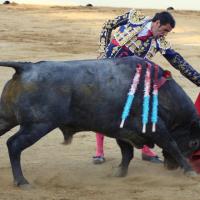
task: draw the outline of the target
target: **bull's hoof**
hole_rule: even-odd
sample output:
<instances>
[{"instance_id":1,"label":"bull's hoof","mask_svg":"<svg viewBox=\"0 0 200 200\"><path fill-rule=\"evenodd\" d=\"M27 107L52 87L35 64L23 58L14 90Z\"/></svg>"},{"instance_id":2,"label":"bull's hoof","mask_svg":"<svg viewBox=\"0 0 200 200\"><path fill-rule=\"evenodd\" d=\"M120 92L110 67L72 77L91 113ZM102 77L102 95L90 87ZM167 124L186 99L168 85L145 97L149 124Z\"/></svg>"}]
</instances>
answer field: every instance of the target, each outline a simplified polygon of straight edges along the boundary
<instances>
[{"instance_id":1,"label":"bull's hoof","mask_svg":"<svg viewBox=\"0 0 200 200\"><path fill-rule=\"evenodd\" d=\"M194 171L190 171L192 170L184 172L185 175L192 178L200 176Z\"/></svg>"},{"instance_id":2,"label":"bull's hoof","mask_svg":"<svg viewBox=\"0 0 200 200\"><path fill-rule=\"evenodd\" d=\"M125 177L127 174L128 170L126 169L124 169L120 167L119 166L116 170L115 168L115 172L114 170L113 176L118 177Z\"/></svg>"},{"instance_id":3,"label":"bull's hoof","mask_svg":"<svg viewBox=\"0 0 200 200\"><path fill-rule=\"evenodd\" d=\"M16 180L14 181L14 185L23 189L29 189L30 187L30 186L29 182L25 179L20 179L22 180Z\"/></svg>"},{"instance_id":4,"label":"bull's hoof","mask_svg":"<svg viewBox=\"0 0 200 200\"><path fill-rule=\"evenodd\" d=\"M70 145L72 142L72 140L65 140L60 144L66 145Z\"/></svg>"},{"instance_id":5,"label":"bull's hoof","mask_svg":"<svg viewBox=\"0 0 200 200\"><path fill-rule=\"evenodd\" d=\"M174 170L178 168L180 166L175 162L173 162L165 159L164 162L164 167L169 170Z\"/></svg>"},{"instance_id":6,"label":"bull's hoof","mask_svg":"<svg viewBox=\"0 0 200 200\"><path fill-rule=\"evenodd\" d=\"M23 190L30 190L32 188L30 184L22 184L24 185L19 185L19 188Z\"/></svg>"},{"instance_id":7,"label":"bull's hoof","mask_svg":"<svg viewBox=\"0 0 200 200\"><path fill-rule=\"evenodd\" d=\"M64 137L64 140L62 144L65 145L70 145L72 143L73 137L71 136L67 137Z\"/></svg>"}]
</instances>

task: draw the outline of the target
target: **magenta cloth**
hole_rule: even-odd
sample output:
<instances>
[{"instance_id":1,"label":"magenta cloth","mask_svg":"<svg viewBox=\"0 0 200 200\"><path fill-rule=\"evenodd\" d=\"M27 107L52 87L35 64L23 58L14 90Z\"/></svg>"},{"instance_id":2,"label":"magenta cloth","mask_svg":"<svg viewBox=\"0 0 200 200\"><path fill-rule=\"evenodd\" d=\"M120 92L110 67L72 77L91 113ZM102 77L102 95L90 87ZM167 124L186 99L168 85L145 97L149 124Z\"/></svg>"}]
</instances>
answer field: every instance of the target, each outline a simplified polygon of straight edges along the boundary
<instances>
[{"instance_id":1,"label":"magenta cloth","mask_svg":"<svg viewBox=\"0 0 200 200\"><path fill-rule=\"evenodd\" d=\"M194 169L197 173L200 173L200 150L197 151L192 154L192 155L189 159L190 163ZM195 102L195 106L197 111L199 114L200 116L200 92Z\"/></svg>"},{"instance_id":2,"label":"magenta cloth","mask_svg":"<svg viewBox=\"0 0 200 200\"><path fill-rule=\"evenodd\" d=\"M151 157L157 156L157 154L151 150L148 146L144 145L142 149L141 148L142 154L144 154L148 156L153 156Z\"/></svg>"},{"instance_id":3,"label":"magenta cloth","mask_svg":"<svg viewBox=\"0 0 200 200\"><path fill-rule=\"evenodd\" d=\"M200 173L200 150L199 150L195 152L194 152L190 158L189 157L189 161L194 170L198 173Z\"/></svg>"},{"instance_id":4,"label":"magenta cloth","mask_svg":"<svg viewBox=\"0 0 200 200\"><path fill-rule=\"evenodd\" d=\"M200 92L195 102L195 106L197 111L198 111L198 112L200 116Z\"/></svg>"},{"instance_id":5,"label":"magenta cloth","mask_svg":"<svg viewBox=\"0 0 200 200\"><path fill-rule=\"evenodd\" d=\"M101 133L96 133L96 156L104 156L104 135L100 134Z\"/></svg>"}]
</instances>

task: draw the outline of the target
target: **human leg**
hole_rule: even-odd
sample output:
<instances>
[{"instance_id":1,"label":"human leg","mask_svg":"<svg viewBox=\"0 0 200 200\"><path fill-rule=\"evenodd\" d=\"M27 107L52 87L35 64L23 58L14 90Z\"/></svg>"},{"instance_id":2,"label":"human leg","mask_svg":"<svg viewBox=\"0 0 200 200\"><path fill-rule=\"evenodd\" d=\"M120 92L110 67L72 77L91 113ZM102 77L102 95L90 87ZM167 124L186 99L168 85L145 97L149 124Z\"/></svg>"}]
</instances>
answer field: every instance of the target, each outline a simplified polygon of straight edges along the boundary
<instances>
[{"instance_id":1,"label":"human leg","mask_svg":"<svg viewBox=\"0 0 200 200\"><path fill-rule=\"evenodd\" d=\"M160 160L160 159L158 155L152 150L147 146L145 144L141 150L142 154L142 160L143 160L155 163L161 163L164 161Z\"/></svg>"},{"instance_id":2,"label":"human leg","mask_svg":"<svg viewBox=\"0 0 200 200\"><path fill-rule=\"evenodd\" d=\"M93 163L96 164L101 164L105 162L104 153L104 135L100 133L96 133L96 153L94 157L93 158Z\"/></svg>"}]
</instances>

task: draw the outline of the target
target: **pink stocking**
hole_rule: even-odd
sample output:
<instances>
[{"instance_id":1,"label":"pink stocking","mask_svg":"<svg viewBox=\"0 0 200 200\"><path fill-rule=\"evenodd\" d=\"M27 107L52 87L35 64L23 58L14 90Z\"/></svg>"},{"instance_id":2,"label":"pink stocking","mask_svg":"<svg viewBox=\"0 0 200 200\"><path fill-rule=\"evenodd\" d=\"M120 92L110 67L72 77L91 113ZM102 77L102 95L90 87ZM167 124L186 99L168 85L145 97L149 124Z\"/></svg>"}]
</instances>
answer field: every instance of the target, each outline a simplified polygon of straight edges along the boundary
<instances>
[{"instance_id":1,"label":"pink stocking","mask_svg":"<svg viewBox=\"0 0 200 200\"><path fill-rule=\"evenodd\" d=\"M104 147L103 149L104 145L104 135L103 135L100 133L96 133L96 156L104 156Z\"/></svg>"},{"instance_id":2,"label":"pink stocking","mask_svg":"<svg viewBox=\"0 0 200 200\"><path fill-rule=\"evenodd\" d=\"M144 145L141 151L142 151L142 153L148 156L152 156L153 157L158 155L148 147L149 146Z\"/></svg>"}]
</instances>

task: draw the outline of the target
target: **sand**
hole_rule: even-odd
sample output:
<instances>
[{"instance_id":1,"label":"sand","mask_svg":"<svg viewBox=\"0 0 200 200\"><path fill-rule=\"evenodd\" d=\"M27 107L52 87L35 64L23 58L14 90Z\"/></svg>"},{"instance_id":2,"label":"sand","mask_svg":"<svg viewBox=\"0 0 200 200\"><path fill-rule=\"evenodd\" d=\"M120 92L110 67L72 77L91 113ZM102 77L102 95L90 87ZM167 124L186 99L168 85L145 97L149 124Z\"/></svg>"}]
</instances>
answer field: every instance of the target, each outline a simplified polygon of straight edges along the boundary
<instances>
[{"instance_id":1,"label":"sand","mask_svg":"<svg viewBox=\"0 0 200 200\"><path fill-rule=\"evenodd\" d=\"M22 165L25 176L31 182L31 188L27 190L23 190L13 186L11 169L6 144L7 139L17 131L18 126L1 137L0 144L0 200L7 200L84 200L88 199L101 200L109 200L113 199L118 200L176 200L178 199L187 200L191 199L196 200L200 199L199 195L200 187L200 182L187 177L183 174L181 170L168 171L160 164L152 164L141 160L140 150L136 150L135 157L130 166L128 176L124 178L119 178L113 177L113 172L119 163L121 158L120 152L118 147L113 139L106 138L105 143L105 150L107 162L99 166L92 164L92 157L95 152L95 134L91 132L83 132L75 135L72 145L62 145L63 138L61 132L57 129L53 131L30 148L24 151L22 155ZM129 9L105 8L69 7L17 5L5 6L1 5L0 10L0 56L2 61L7 60L29 61L54 60L92 59L98 57L98 39L101 28L104 21L128 10ZM199 63L200 59L200 12L188 11L172 11L177 21L177 26L168 37L174 48L185 57L188 62L196 69L200 71ZM165 68L172 71L174 77L180 84L194 101L199 91L196 86L188 81L168 64L163 57L158 54L154 60ZM12 77L14 70L9 68L0 68L0 90L2 91L4 84ZM143 10L144 14L153 15L157 10ZM157 153L162 156L159 148L156 148Z\"/></svg>"}]
</instances>

